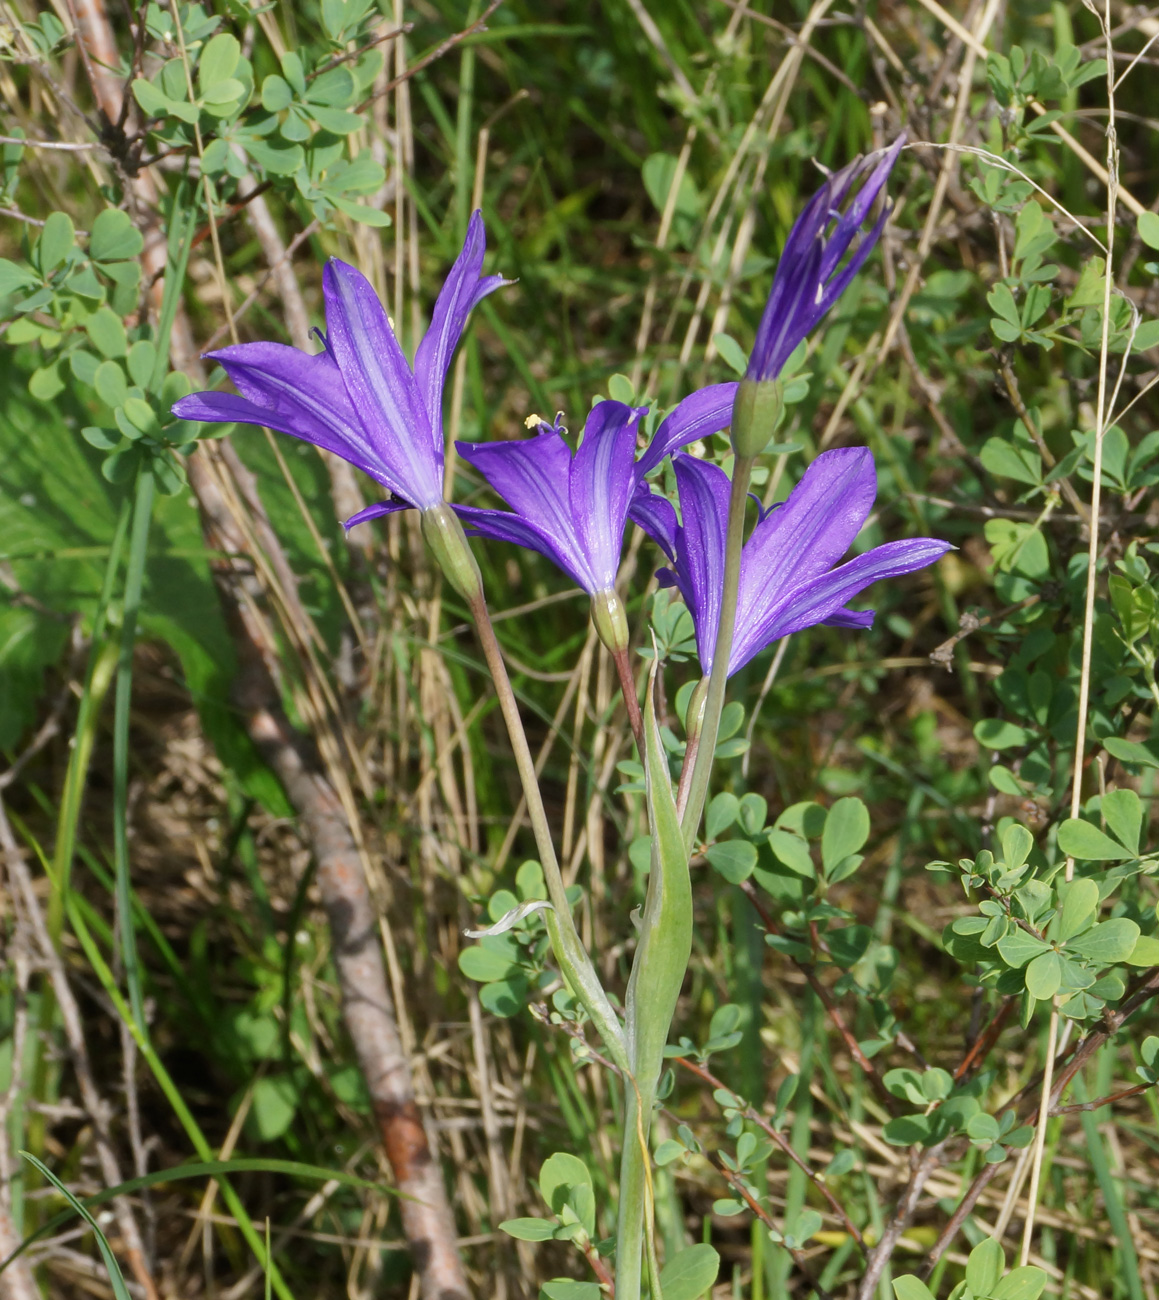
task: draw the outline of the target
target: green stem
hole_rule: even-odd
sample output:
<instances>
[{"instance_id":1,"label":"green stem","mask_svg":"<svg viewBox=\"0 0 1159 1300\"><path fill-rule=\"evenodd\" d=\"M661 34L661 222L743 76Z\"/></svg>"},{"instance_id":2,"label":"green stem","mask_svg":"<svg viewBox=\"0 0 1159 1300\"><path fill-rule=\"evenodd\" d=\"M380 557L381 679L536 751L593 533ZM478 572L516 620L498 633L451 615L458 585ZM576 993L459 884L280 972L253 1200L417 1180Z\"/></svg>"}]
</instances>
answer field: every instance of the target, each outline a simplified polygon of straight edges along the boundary
<instances>
[{"instance_id":1,"label":"green stem","mask_svg":"<svg viewBox=\"0 0 1159 1300\"><path fill-rule=\"evenodd\" d=\"M53 853L53 869L48 911L48 931L54 947L59 947L83 795L92 753L100 709L112 680L116 648L103 642L109 606L113 593L131 513L131 501L127 496L123 501L112 541L92 629L90 656L77 716L76 728L65 779Z\"/></svg>"},{"instance_id":2,"label":"green stem","mask_svg":"<svg viewBox=\"0 0 1159 1300\"><path fill-rule=\"evenodd\" d=\"M737 455L735 459L730 497L724 579L719 623L701 733L692 772L687 803L683 811L682 823L685 845L690 853L694 843L706 800L722 710L735 626L746 502L755 457Z\"/></svg>"},{"instance_id":3,"label":"green stem","mask_svg":"<svg viewBox=\"0 0 1159 1300\"><path fill-rule=\"evenodd\" d=\"M641 1292L643 1264L646 1198L649 1158L646 1141L641 1135L641 1113L651 1116L652 1096L639 1096L630 1077L625 1082L625 1110L623 1147L621 1153L616 1249L616 1267L615 1280L617 1300L638 1300Z\"/></svg>"},{"instance_id":4,"label":"green stem","mask_svg":"<svg viewBox=\"0 0 1159 1300\"><path fill-rule=\"evenodd\" d=\"M515 697L484 598L477 593L467 597L511 741L552 908L544 912L552 949L563 973L595 1025L614 1064L626 1074L631 1073L623 1030L575 927L556 854L531 754Z\"/></svg>"},{"instance_id":5,"label":"green stem","mask_svg":"<svg viewBox=\"0 0 1159 1300\"><path fill-rule=\"evenodd\" d=\"M133 1018L137 1026L143 1030L145 1023L131 902L127 832L128 761L130 709L132 688L133 657L154 497L154 477L148 465L142 465L137 478L125 589L120 654L117 671L114 725L113 798L114 854L116 885L116 908L125 975Z\"/></svg>"}]
</instances>

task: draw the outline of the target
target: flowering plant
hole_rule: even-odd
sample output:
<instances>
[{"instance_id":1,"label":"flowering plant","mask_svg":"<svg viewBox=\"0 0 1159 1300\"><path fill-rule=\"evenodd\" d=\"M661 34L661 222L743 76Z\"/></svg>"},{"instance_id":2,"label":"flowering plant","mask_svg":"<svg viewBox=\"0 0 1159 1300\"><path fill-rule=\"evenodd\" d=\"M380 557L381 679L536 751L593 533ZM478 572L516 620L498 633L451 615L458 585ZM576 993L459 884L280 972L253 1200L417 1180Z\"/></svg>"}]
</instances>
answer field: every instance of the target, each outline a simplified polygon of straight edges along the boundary
<instances>
[{"instance_id":1,"label":"flowering plant","mask_svg":"<svg viewBox=\"0 0 1159 1300\"><path fill-rule=\"evenodd\" d=\"M557 422L522 440L458 444L462 457L510 507L508 511L443 501L442 390L450 358L473 306L505 281L481 274L485 242L481 215L473 214L464 246L436 302L432 323L409 366L371 286L354 268L333 259L325 271L328 334L316 356L268 343L245 343L213 354L242 395L203 391L179 400L173 412L186 420L259 423L324 447L354 464L390 491L392 497L347 519L347 528L398 510L419 509L433 554L475 618L518 760L549 896L541 910L561 974L595 1027L626 1088L615 1278L619 1300L638 1298L645 1259L659 1288L650 1225L648 1134L670 1026L693 943L689 860L701 821L726 680L773 641L821 622L852 628L868 626L873 613L848 609L848 602L877 580L908 574L935 561L949 545L927 537L876 547L833 569L858 535L876 496L873 457L864 449L833 450L817 457L783 504L760 508L750 538L744 540L746 494L753 463L780 418L778 378L787 360L860 269L885 224L886 208L863 230L901 148L900 138L887 152L854 163L827 179L800 216L785 246L744 380L694 391L666 415L641 455L636 452L647 408L607 399L594 404L574 449ZM651 848L648 887L629 979L618 1012L576 930L518 710L490 622L481 578L462 524L476 535L537 550L549 558L591 598L595 628L614 660L644 767ZM677 799L657 723L653 664L641 711L629 651L631 635L616 581L628 518L640 522L673 564L660 580L677 587L691 612L703 672ZM681 450L731 426L736 455L732 474ZM645 479L672 457L680 512ZM523 906L485 933L501 933L530 915Z\"/></svg>"}]
</instances>

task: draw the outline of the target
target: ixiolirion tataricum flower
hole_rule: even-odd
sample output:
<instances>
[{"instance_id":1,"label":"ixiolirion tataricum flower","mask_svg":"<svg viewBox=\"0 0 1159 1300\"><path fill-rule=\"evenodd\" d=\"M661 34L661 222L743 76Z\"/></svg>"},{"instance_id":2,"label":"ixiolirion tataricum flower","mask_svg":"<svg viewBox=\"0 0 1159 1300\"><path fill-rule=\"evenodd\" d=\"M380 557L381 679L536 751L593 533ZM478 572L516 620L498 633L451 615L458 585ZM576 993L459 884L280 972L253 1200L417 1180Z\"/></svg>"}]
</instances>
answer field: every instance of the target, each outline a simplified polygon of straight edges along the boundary
<instances>
[{"instance_id":1,"label":"ixiolirion tataricum flower","mask_svg":"<svg viewBox=\"0 0 1159 1300\"><path fill-rule=\"evenodd\" d=\"M470 220L465 243L438 296L429 328L417 348L413 370L400 346L386 312L370 283L357 269L335 258L326 263L323 279L327 329L323 350L315 355L275 342L242 343L206 355L224 368L239 394L209 391L189 395L174 405L174 412L184 419L261 425L310 442L345 459L389 490L391 499L367 507L346 521L347 529L372 518L412 507L424 512L424 534L441 562L461 565L465 546L446 556L447 528L458 529L443 501L444 436L442 414L443 387L450 360L475 304L506 282L502 277L481 275L486 237L479 211Z\"/></svg>"},{"instance_id":2,"label":"ixiolirion tataricum flower","mask_svg":"<svg viewBox=\"0 0 1159 1300\"><path fill-rule=\"evenodd\" d=\"M760 517L741 553L738 605L728 672L734 674L774 640L818 624L852 627L870 627L874 613L849 610L846 603L874 582L924 568L952 548L949 543L927 537L886 543L835 567L861 529L876 497L876 475L872 453L864 448L825 451L814 460L786 501ZM679 524L670 505L652 515L650 531L673 561L673 569L662 571L661 580L678 587L692 615L702 671L710 674L720 615L730 483L722 469L683 453L673 458L682 517Z\"/></svg>"},{"instance_id":3,"label":"ixiolirion tataricum flower","mask_svg":"<svg viewBox=\"0 0 1159 1300\"><path fill-rule=\"evenodd\" d=\"M737 384L723 383L697 391L678 404L661 423L638 463L635 455L640 423L647 409L609 400L598 402L588 416L578 448L574 453L559 428L541 423L542 433L520 440L457 445L464 459L475 466L513 512L457 505L457 513L473 532L538 551L551 560L592 598L593 619L602 640L613 653L626 648L629 637L625 615L614 589L628 515L649 507L647 492L639 492L643 477L673 451L728 426Z\"/></svg>"},{"instance_id":4,"label":"ixiolirion tataricum flower","mask_svg":"<svg viewBox=\"0 0 1159 1300\"><path fill-rule=\"evenodd\" d=\"M874 247L891 209L887 200L869 231L862 229L894 166L905 139L902 134L890 148L859 158L826 178L793 225L776 268L773 284L760 322L746 372L738 390L732 427L733 445L738 455L757 455L765 448L783 408L778 380L789 357L839 299Z\"/></svg>"}]
</instances>

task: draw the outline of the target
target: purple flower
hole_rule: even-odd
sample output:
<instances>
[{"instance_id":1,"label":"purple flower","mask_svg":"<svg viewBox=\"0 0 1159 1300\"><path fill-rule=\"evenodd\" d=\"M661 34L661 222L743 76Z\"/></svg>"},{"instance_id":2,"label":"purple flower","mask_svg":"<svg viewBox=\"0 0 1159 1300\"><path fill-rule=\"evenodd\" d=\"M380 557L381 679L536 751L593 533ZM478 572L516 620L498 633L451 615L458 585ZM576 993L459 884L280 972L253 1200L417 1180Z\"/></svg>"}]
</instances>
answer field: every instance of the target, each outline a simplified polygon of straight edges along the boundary
<instances>
[{"instance_id":1,"label":"purple flower","mask_svg":"<svg viewBox=\"0 0 1159 1300\"><path fill-rule=\"evenodd\" d=\"M757 333L745 378L754 381L775 381L792 353L836 302L873 249L890 211L887 203L872 228L861 237L850 258L841 264L884 186L906 137L902 134L889 149L860 158L830 176L805 207L790 232L775 273L773 284Z\"/></svg>"},{"instance_id":2,"label":"purple flower","mask_svg":"<svg viewBox=\"0 0 1159 1300\"><path fill-rule=\"evenodd\" d=\"M590 596L614 589L626 521L640 509L647 519L652 501L642 478L674 450L728 425L737 384L727 383L704 388L686 398L664 420L638 463L635 456L640 421L647 411L610 400L598 403L588 416L579 448L574 454L558 428L550 426L534 437L512 441L457 444L463 458L474 465L514 513L461 505L455 510L473 532L535 550L549 558Z\"/></svg>"},{"instance_id":3,"label":"purple flower","mask_svg":"<svg viewBox=\"0 0 1159 1300\"><path fill-rule=\"evenodd\" d=\"M946 542L923 537L884 544L834 568L861 529L876 496L874 459L867 448L825 451L815 459L785 502L761 516L742 550L737 616L728 674L734 674L773 641L816 624L868 628L874 613L848 610L845 604L874 582L926 567L952 547ZM718 630L723 583L730 483L722 469L688 455L674 458L682 520L678 525L672 507L654 509L659 525L651 532L674 561L674 572L662 571L662 580L679 588L692 614L702 671L709 674Z\"/></svg>"},{"instance_id":4,"label":"purple flower","mask_svg":"<svg viewBox=\"0 0 1159 1300\"><path fill-rule=\"evenodd\" d=\"M259 342L228 347L206 355L221 364L241 395L212 391L190 394L172 408L181 418L211 422L237 422L261 425L310 442L345 459L389 490L393 498L362 510L345 522L348 528L373 517L412 507L424 510L443 502L443 454L442 397L448 365L474 305L505 282L500 276L481 276L486 237L480 212L473 213L464 246L436 301L430 326L417 349L413 369L405 357L387 315L371 284L357 269L335 258L326 263L323 280L327 328L323 352L312 355L279 343Z\"/></svg>"}]
</instances>

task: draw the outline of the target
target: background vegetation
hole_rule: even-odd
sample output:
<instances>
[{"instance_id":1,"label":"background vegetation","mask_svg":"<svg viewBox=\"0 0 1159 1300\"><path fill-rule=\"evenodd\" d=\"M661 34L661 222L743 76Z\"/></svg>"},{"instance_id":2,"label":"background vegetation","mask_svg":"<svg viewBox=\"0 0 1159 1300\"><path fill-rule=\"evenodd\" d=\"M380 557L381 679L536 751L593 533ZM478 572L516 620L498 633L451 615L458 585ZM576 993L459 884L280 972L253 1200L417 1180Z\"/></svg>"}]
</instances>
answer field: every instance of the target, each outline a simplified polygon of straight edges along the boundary
<instances>
[{"instance_id":1,"label":"background vegetation","mask_svg":"<svg viewBox=\"0 0 1159 1300\"><path fill-rule=\"evenodd\" d=\"M372 492L305 447L242 426L219 443L169 419L172 398L204 379L197 354L232 337L309 342L328 254L364 268L412 345L475 205L488 222L489 267L519 282L480 306L455 367L447 418L451 438L517 437L531 412L580 422L595 394L647 396L662 406L743 364L785 234L823 167L909 132L882 248L813 341L803 387L758 490L772 502L825 446L869 445L878 461L879 499L862 543L925 533L959 547L933 570L874 592L872 631L812 630L761 656L732 682L738 715L705 848L693 867L699 931L676 1031L688 1039L665 1103L656 1207L665 1250L709 1240L723 1257L718 1296L851 1295L920 1271L940 1296L962 1279L967 1248L993 1232L1013 1256L1035 1198L1033 1252L1053 1295L1153 1297L1159 1262L1153 943L1154 531L1157 194L1152 10L1062 3L727 4L394 2L132 6L11 1L0 7L0 317L0 791L10 888L0 904L0 1253L47 1229L0 1281L16 1298L113 1294L99 1242L25 1150L79 1198L194 1160L234 1161L226 1178L154 1182L95 1212L134 1295L332 1297L415 1294L387 1159L337 991L332 924L317 886L318 838L260 729L279 706L311 751L372 888L402 1046L454 1206L468 1277L477 1295L534 1295L543 1279L592 1276L565 1239L533 1246L498 1231L499 1221L547 1214L535 1184L551 1152L582 1154L594 1184L593 1240L613 1231L617 1087L509 953L481 960L461 932L534 885L512 763L464 611L430 571L411 515L343 532L338 520ZM630 732L583 600L533 554L479 547L501 638L534 736L568 878L583 884L582 929L611 988L621 987L644 866ZM634 535L623 575L640 646L651 616L667 654L669 695L690 671L688 629L648 582L656 555ZM1045 925L1068 853L1100 895L1046 953L995 947ZM1105 39L1109 18L1119 156L1118 229L1107 229ZM1094 456L1101 456L1097 602L1083 666ZM786 861L821 824L811 801L852 827L813 867ZM1024 861L1048 890L1038 916L1014 895ZM1101 899L1119 940L1081 946ZM1104 330L1103 246L1113 239L1114 294ZM1045 1066L1069 1091L1051 1095L1035 1156ZM1071 804L1076 732L1085 736L1078 804ZM483 490L460 465L459 499Z\"/></svg>"}]
</instances>

